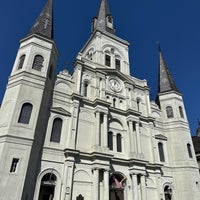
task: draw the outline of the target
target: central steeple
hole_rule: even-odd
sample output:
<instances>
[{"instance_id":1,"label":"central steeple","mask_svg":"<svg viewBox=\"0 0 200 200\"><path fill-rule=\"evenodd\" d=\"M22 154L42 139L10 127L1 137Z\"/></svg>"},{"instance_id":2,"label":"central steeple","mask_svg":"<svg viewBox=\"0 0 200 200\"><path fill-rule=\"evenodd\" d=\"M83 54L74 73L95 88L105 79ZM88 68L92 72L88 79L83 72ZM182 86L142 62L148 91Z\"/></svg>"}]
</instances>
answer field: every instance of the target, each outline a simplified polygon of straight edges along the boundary
<instances>
[{"instance_id":1,"label":"central steeple","mask_svg":"<svg viewBox=\"0 0 200 200\"><path fill-rule=\"evenodd\" d=\"M98 30L104 32L108 32L114 34L115 34L115 29L113 27L113 18L110 12L109 6L108 5L108 1L106 0L101 0L101 2L97 16L97 17L94 18L93 25L93 31L96 30Z\"/></svg>"}]
</instances>

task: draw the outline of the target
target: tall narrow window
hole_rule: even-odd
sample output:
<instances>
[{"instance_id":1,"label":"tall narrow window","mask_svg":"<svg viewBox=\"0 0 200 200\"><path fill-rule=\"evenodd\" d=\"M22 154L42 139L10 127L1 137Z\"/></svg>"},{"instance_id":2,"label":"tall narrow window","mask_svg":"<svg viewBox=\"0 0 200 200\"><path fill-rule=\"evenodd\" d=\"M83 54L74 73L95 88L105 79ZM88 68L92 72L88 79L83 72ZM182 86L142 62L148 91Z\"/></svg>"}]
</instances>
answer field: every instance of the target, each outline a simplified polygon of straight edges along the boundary
<instances>
[{"instance_id":1,"label":"tall narrow window","mask_svg":"<svg viewBox=\"0 0 200 200\"><path fill-rule=\"evenodd\" d=\"M120 71L121 69L121 61L119 59L115 59L115 63L116 69Z\"/></svg>"},{"instance_id":2,"label":"tall narrow window","mask_svg":"<svg viewBox=\"0 0 200 200\"><path fill-rule=\"evenodd\" d=\"M108 146L110 150L113 150L113 133L112 132L108 132Z\"/></svg>"},{"instance_id":3,"label":"tall narrow window","mask_svg":"<svg viewBox=\"0 0 200 200\"><path fill-rule=\"evenodd\" d=\"M173 118L174 117L173 110L171 106L167 106L166 108L167 118Z\"/></svg>"},{"instance_id":4,"label":"tall narrow window","mask_svg":"<svg viewBox=\"0 0 200 200\"><path fill-rule=\"evenodd\" d=\"M105 55L105 65L109 67L111 66L111 57L109 55Z\"/></svg>"},{"instance_id":5,"label":"tall narrow window","mask_svg":"<svg viewBox=\"0 0 200 200\"><path fill-rule=\"evenodd\" d=\"M60 141L62 126L62 121L63 123L62 119L58 118L55 118L53 122L53 124L52 128L50 141L59 143Z\"/></svg>"},{"instance_id":6,"label":"tall narrow window","mask_svg":"<svg viewBox=\"0 0 200 200\"><path fill-rule=\"evenodd\" d=\"M88 96L88 83L86 81L83 86L83 96L86 97Z\"/></svg>"},{"instance_id":7,"label":"tall narrow window","mask_svg":"<svg viewBox=\"0 0 200 200\"><path fill-rule=\"evenodd\" d=\"M116 107L116 99L114 97L113 102L113 107Z\"/></svg>"},{"instance_id":8,"label":"tall narrow window","mask_svg":"<svg viewBox=\"0 0 200 200\"><path fill-rule=\"evenodd\" d=\"M10 173L15 173L16 172L19 161L19 159L17 158L13 158L10 170Z\"/></svg>"},{"instance_id":9,"label":"tall narrow window","mask_svg":"<svg viewBox=\"0 0 200 200\"><path fill-rule=\"evenodd\" d=\"M117 134L117 152L122 152L122 147L121 134Z\"/></svg>"},{"instance_id":10,"label":"tall narrow window","mask_svg":"<svg viewBox=\"0 0 200 200\"><path fill-rule=\"evenodd\" d=\"M158 144L159 155L160 159L161 162L165 162L165 158L164 153L163 145L160 141Z\"/></svg>"},{"instance_id":11,"label":"tall narrow window","mask_svg":"<svg viewBox=\"0 0 200 200\"><path fill-rule=\"evenodd\" d=\"M18 69L22 69L24 62L25 59L25 55L22 55L20 58L19 62Z\"/></svg>"},{"instance_id":12,"label":"tall narrow window","mask_svg":"<svg viewBox=\"0 0 200 200\"><path fill-rule=\"evenodd\" d=\"M136 100L137 106L137 110L140 111L140 99L138 97Z\"/></svg>"},{"instance_id":13,"label":"tall narrow window","mask_svg":"<svg viewBox=\"0 0 200 200\"><path fill-rule=\"evenodd\" d=\"M179 107L179 111L181 119L182 118L184 118L183 109L180 105Z\"/></svg>"},{"instance_id":14,"label":"tall narrow window","mask_svg":"<svg viewBox=\"0 0 200 200\"><path fill-rule=\"evenodd\" d=\"M44 58L40 55L36 55L34 59L33 65L32 68L38 71L42 71L41 70L43 66Z\"/></svg>"},{"instance_id":15,"label":"tall narrow window","mask_svg":"<svg viewBox=\"0 0 200 200\"><path fill-rule=\"evenodd\" d=\"M31 117L32 109L33 108L32 104L28 103L24 103L22 106L20 114L18 121L18 123L26 124L30 124L29 123Z\"/></svg>"},{"instance_id":16,"label":"tall narrow window","mask_svg":"<svg viewBox=\"0 0 200 200\"><path fill-rule=\"evenodd\" d=\"M188 142L187 147L189 158L193 158L191 148L191 146Z\"/></svg>"}]
</instances>

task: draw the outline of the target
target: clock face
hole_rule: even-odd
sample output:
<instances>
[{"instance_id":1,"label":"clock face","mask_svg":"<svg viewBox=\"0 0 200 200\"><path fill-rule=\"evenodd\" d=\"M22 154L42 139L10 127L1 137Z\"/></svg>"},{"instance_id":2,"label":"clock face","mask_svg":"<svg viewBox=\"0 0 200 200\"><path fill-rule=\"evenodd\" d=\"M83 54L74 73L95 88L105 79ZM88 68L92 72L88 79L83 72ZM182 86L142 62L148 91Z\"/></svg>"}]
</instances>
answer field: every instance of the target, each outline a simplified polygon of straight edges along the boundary
<instances>
[{"instance_id":1,"label":"clock face","mask_svg":"<svg viewBox=\"0 0 200 200\"><path fill-rule=\"evenodd\" d=\"M110 78L109 81L109 85L112 90L116 92L119 92L121 90L121 86L120 82L116 79L114 78Z\"/></svg>"}]
</instances>

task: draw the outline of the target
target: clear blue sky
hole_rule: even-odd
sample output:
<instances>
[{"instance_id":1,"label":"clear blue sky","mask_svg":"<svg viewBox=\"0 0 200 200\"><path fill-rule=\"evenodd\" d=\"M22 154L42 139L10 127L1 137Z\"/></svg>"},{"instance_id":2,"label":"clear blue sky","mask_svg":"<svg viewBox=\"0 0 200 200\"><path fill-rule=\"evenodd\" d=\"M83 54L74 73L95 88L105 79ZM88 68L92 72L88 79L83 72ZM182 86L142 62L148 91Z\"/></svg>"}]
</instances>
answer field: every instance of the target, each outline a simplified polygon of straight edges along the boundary
<instances>
[{"instance_id":1,"label":"clear blue sky","mask_svg":"<svg viewBox=\"0 0 200 200\"><path fill-rule=\"evenodd\" d=\"M199 100L200 98L200 28L200 0L136 0L108 0L113 17L118 36L130 42L130 53L131 75L141 79L146 79L151 90L151 98L154 99L157 93L158 67L158 55L156 42L160 41L162 50L167 64L170 70L178 88L182 92L192 135L196 134L197 120L200 116ZM92 17L96 16L100 2L100 0L75 0L71 1L61 0L54 0L54 14L55 40L60 53L60 56L57 67L58 71L64 68L64 62L69 62L71 66L78 52L90 36L91 21ZM25 37L45 4L47 0L19 0L15 1L2 1L0 8L1 29L0 34L0 102L2 100L8 77L11 71L19 45L19 40Z\"/></svg>"}]
</instances>

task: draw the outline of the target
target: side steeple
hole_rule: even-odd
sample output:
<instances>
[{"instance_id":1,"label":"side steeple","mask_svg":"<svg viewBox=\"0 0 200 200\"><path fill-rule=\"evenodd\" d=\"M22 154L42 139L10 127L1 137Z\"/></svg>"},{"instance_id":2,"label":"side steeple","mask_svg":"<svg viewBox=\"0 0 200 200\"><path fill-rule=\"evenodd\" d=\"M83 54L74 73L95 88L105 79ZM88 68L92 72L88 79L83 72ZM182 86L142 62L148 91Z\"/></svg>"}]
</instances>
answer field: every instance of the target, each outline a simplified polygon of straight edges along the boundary
<instances>
[{"instance_id":1,"label":"side steeple","mask_svg":"<svg viewBox=\"0 0 200 200\"><path fill-rule=\"evenodd\" d=\"M38 18L36 20L34 24L30 30L28 36L33 34L37 34L43 36L44 36L50 39L53 39L54 36L53 31L53 0L48 0L48 1L45 6Z\"/></svg>"},{"instance_id":2,"label":"side steeple","mask_svg":"<svg viewBox=\"0 0 200 200\"><path fill-rule=\"evenodd\" d=\"M170 73L169 69L164 59L161 49L160 44L158 44L159 58L159 73L158 82L159 80L158 89L158 93L162 93L166 92L173 91L180 93L176 86L176 85L173 79L171 74Z\"/></svg>"},{"instance_id":3,"label":"side steeple","mask_svg":"<svg viewBox=\"0 0 200 200\"><path fill-rule=\"evenodd\" d=\"M101 2L97 16L97 17L94 18L93 23L93 32L94 30L98 30L104 32L105 32L105 31L110 33L115 34L115 30L113 26L113 18L110 12L109 6L108 5L108 1L106 0L101 0Z\"/></svg>"}]
</instances>

